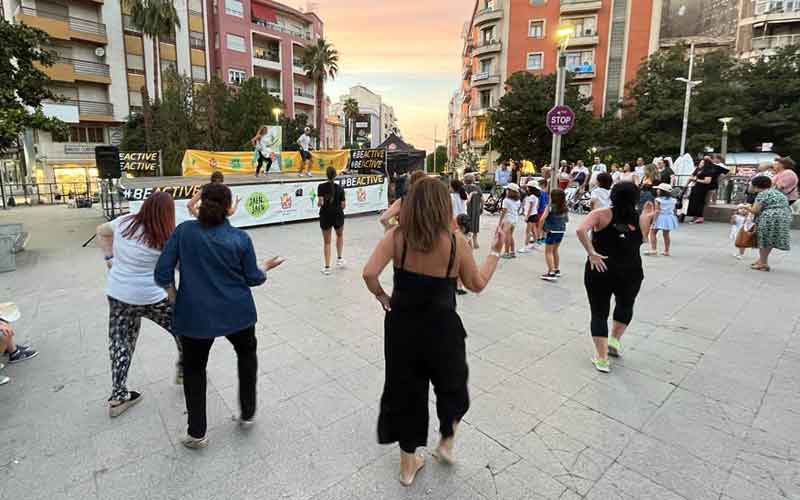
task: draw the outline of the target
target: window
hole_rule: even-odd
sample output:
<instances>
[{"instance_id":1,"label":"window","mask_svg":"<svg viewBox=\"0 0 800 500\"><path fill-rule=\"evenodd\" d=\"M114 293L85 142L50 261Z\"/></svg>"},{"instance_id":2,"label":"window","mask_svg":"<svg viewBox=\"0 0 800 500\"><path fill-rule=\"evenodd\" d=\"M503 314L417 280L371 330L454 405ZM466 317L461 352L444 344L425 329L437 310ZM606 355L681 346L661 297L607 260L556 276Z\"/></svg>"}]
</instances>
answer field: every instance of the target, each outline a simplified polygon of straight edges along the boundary
<instances>
[{"instance_id":1,"label":"window","mask_svg":"<svg viewBox=\"0 0 800 500\"><path fill-rule=\"evenodd\" d=\"M190 31L189 36L190 47L197 49L205 49L205 44L204 35L202 32Z\"/></svg>"},{"instance_id":2,"label":"window","mask_svg":"<svg viewBox=\"0 0 800 500\"><path fill-rule=\"evenodd\" d=\"M484 90L480 92L480 105L481 109L486 109L492 107L492 90Z\"/></svg>"},{"instance_id":3,"label":"window","mask_svg":"<svg viewBox=\"0 0 800 500\"><path fill-rule=\"evenodd\" d=\"M480 61L480 72L483 73L489 74L491 73L492 65L492 59L484 59Z\"/></svg>"},{"instance_id":4,"label":"window","mask_svg":"<svg viewBox=\"0 0 800 500\"><path fill-rule=\"evenodd\" d=\"M219 33L215 33L214 44L215 49L219 49L220 47L220 40Z\"/></svg>"},{"instance_id":5,"label":"window","mask_svg":"<svg viewBox=\"0 0 800 500\"><path fill-rule=\"evenodd\" d=\"M141 92L137 91L129 91L129 102L131 107L141 107L143 104L143 100Z\"/></svg>"},{"instance_id":6,"label":"window","mask_svg":"<svg viewBox=\"0 0 800 500\"><path fill-rule=\"evenodd\" d=\"M205 66L192 65L191 68L192 79L196 81L206 81L206 70Z\"/></svg>"},{"instance_id":7,"label":"window","mask_svg":"<svg viewBox=\"0 0 800 500\"><path fill-rule=\"evenodd\" d=\"M568 71L578 74L594 73L594 65L593 67L594 54L593 50L586 50L584 51L574 51L566 53L566 67Z\"/></svg>"},{"instance_id":8,"label":"window","mask_svg":"<svg viewBox=\"0 0 800 500\"><path fill-rule=\"evenodd\" d=\"M176 61L167 60L161 59L160 63L162 75L173 71L177 72L177 65Z\"/></svg>"},{"instance_id":9,"label":"window","mask_svg":"<svg viewBox=\"0 0 800 500\"><path fill-rule=\"evenodd\" d=\"M527 62L526 66L527 70L543 70L543 52L537 52L535 53L527 53Z\"/></svg>"},{"instance_id":10,"label":"window","mask_svg":"<svg viewBox=\"0 0 800 500\"><path fill-rule=\"evenodd\" d=\"M481 39L484 44L489 43L495 41L495 32L494 25L490 27L482 30L481 33Z\"/></svg>"},{"instance_id":11,"label":"window","mask_svg":"<svg viewBox=\"0 0 800 500\"><path fill-rule=\"evenodd\" d=\"M234 69L228 69L228 82L235 85L241 85L244 81L246 79L246 75L245 71Z\"/></svg>"},{"instance_id":12,"label":"window","mask_svg":"<svg viewBox=\"0 0 800 500\"><path fill-rule=\"evenodd\" d=\"M575 37L594 36L596 35L596 18L592 15L591 17L573 18L564 20L564 23L573 27Z\"/></svg>"},{"instance_id":13,"label":"window","mask_svg":"<svg viewBox=\"0 0 800 500\"><path fill-rule=\"evenodd\" d=\"M226 45L229 50L240 52L246 52L246 47L244 38L240 36L228 33L226 36Z\"/></svg>"},{"instance_id":14,"label":"window","mask_svg":"<svg viewBox=\"0 0 800 500\"><path fill-rule=\"evenodd\" d=\"M238 17L243 18L244 10L242 2L238 0L225 0L225 13L229 15Z\"/></svg>"},{"instance_id":15,"label":"window","mask_svg":"<svg viewBox=\"0 0 800 500\"><path fill-rule=\"evenodd\" d=\"M495 0L485 0L481 3L483 3L483 8L487 10L493 10L495 7Z\"/></svg>"},{"instance_id":16,"label":"window","mask_svg":"<svg viewBox=\"0 0 800 500\"><path fill-rule=\"evenodd\" d=\"M105 142L105 136L103 127L91 126L71 126L66 134L53 133L53 142L91 143L101 143Z\"/></svg>"},{"instance_id":17,"label":"window","mask_svg":"<svg viewBox=\"0 0 800 500\"><path fill-rule=\"evenodd\" d=\"M578 90L579 95L584 98L591 98L592 96L592 85L591 83L588 83L584 84L580 84L576 86Z\"/></svg>"},{"instance_id":18,"label":"window","mask_svg":"<svg viewBox=\"0 0 800 500\"><path fill-rule=\"evenodd\" d=\"M189 0L188 3L188 8L193 11L195 12L202 13L203 8L202 7L202 0Z\"/></svg>"},{"instance_id":19,"label":"window","mask_svg":"<svg viewBox=\"0 0 800 500\"><path fill-rule=\"evenodd\" d=\"M536 6L546 5L546 0L530 0L530 4Z\"/></svg>"},{"instance_id":20,"label":"window","mask_svg":"<svg viewBox=\"0 0 800 500\"><path fill-rule=\"evenodd\" d=\"M134 54L127 53L126 56L127 67L129 72L143 74L144 72L144 61L143 56Z\"/></svg>"},{"instance_id":21,"label":"window","mask_svg":"<svg viewBox=\"0 0 800 500\"><path fill-rule=\"evenodd\" d=\"M534 38L544 38L544 28L545 24L544 20L531 20L529 23L529 31L528 36Z\"/></svg>"}]
</instances>

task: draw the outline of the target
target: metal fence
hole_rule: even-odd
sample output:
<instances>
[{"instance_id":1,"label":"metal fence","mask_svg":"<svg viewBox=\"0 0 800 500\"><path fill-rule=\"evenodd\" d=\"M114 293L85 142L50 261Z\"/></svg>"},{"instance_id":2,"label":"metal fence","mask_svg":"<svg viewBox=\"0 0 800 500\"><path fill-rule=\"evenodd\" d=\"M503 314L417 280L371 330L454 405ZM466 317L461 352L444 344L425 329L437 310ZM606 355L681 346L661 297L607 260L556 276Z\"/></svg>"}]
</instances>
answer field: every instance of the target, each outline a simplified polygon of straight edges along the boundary
<instances>
[{"instance_id":1,"label":"metal fence","mask_svg":"<svg viewBox=\"0 0 800 500\"><path fill-rule=\"evenodd\" d=\"M0 183L0 195L2 195L2 208L9 208L13 206L28 205L58 205L85 206L89 202L94 203L98 202L98 186L90 180L81 182L53 183Z\"/></svg>"}]
</instances>

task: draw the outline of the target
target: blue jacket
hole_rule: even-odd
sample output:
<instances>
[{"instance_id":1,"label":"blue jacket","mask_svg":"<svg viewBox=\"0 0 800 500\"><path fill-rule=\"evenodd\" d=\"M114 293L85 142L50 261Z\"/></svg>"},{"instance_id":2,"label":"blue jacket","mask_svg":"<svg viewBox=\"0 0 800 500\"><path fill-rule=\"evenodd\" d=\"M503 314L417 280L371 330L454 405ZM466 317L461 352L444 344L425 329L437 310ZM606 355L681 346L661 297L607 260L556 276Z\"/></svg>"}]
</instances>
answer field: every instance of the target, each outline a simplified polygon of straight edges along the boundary
<instances>
[{"instance_id":1,"label":"blue jacket","mask_svg":"<svg viewBox=\"0 0 800 500\"><path fill-rule=\"evenodd\" d=\"M222 336L238 332L255 324L257 320L256 309L250 287L261 285L266 281L266 274L258 266L252 241L247 233L231 226L227 220L218 226L206 227L193 220L180 224L166 244L155 268L154 277L157 284L165 288L174 283L176 266L180 265L180 281L177 294L173 334L197 338L209 338Z\"/></svg>"}]
</instances>

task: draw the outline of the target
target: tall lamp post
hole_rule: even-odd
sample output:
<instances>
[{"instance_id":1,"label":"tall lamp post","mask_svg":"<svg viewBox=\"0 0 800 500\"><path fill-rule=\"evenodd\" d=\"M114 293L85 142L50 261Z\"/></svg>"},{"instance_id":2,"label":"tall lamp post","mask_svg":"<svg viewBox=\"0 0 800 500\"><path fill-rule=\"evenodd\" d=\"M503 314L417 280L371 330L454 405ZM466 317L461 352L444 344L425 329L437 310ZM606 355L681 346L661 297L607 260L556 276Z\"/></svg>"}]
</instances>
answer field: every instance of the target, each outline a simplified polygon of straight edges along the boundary
<instances>
[{"instance_id":1,"label":"tall lamp post","mask_svg":"<svg viewBox=\"0 0 800 500\"><path fill-rule=\"evenodd\" d=\"M724 117L717 120L723 124L721 144L721 154L724 159L727 154L728 144L728 125L733 119L733 117Z\"/></svg>"},{"instance_id":2,"label":"tall lamp post","mask_svg":"<svg viewBox=\"0 0 800 500\"><path fill-rule=\"evenodd\" d=\"M702 81L692 81L695 45L693 42L690 46L689 65L687 78L680 77L675 79L685 84L686 86L683 121L682 130L680 150L680 156L684 155L686 147L689 113L692 89L696 86L701 84Z\"/></svg>"},{"instance_id":3,"label":"tall lamp post","mask_svg":"<svg viewBox=\"0 0 800 500\"><path fill-rule=\"evenodd\" d=\"M278 107L274 107L272 110L272 112L275 118L275 124L278 125L279 121L279 116L281 115L282 111L282 109Z\"/></svg>"},{"instance_id":4,"label":"tall lamp post","mask_svg":"<svg viewBox=\"0 0 800 500\"><path fill-rule=\"evenodd\" d=\"M564 100L566 76L566 56L564 52L568 46L570 37L574 35L574 28L567 26L559 28L556 32L557 48L557 65L556 79L555 106L560 106L564 104ZM551 150L551 164L550 191L558 187L558 166L560 161L561 137L559 134L553 134Z\"/></svg>"}]
</instances>

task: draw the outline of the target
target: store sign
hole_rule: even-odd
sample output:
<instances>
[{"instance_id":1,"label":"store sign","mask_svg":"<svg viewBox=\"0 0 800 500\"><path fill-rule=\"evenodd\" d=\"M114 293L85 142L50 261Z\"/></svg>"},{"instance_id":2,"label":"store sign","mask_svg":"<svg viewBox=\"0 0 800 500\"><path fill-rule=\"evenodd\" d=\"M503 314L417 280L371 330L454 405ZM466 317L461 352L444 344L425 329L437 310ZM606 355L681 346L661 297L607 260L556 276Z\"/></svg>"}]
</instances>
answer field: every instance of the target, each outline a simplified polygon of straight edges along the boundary
<instances>
[{"instance_id":1,"label":"store sign","mask_svg":"<svg viewBox=\"0 0 800 500\"><path fill-rule=\"evenodd\" d=\"M348 163L348 170L364 173L381 173L385 172L386 166L386 151L383 149L356 149L350 151L350 159Z\"/></svg>"},{"instance_id":2,"label":"store sign","mask_svg":"<svg viewBox=\"0 0 800 500\"><path fill-rule=\"evenodd\" d=\"M64 154L86 155L87 154L94 155L95 149L95 144L83 143L64 143Z\"/></svg>"},{"instance_id":3,"label":"store sign","mask_svg":"<svg viewBox=\"0 0 800 500\"><path fill-rule=\"evenodd\" d=\"M120 165L123 173L128 173L134 176L155 176L159 174L160 156L160 152L119 152Z\"/></svg>"},{"instance_id":4,"label":"store sign","mask_svg":"<svg viewBox=\"0 0 800 500\"><path fill-rule=\"evenodd\" d=\"M316 194L319 181L300 181L296 182L238 185L229 186L234 197L241 200L236 212L230 217L230 223L236 227L246 227L318 218L319 211ZM380 175L365 175L363 176L344 176L336 179L345 189L346 205L345 214L376 212L388 208L386 176ZM201 185L182 186L173 184L165 184L150 188L122 188L122 195L128 200L131 213L137 213L145 200L155 192L169 192L175 200L176 224L192 219L186 207L193 195L202 189Z\"/></svg>"}]
</instances>

